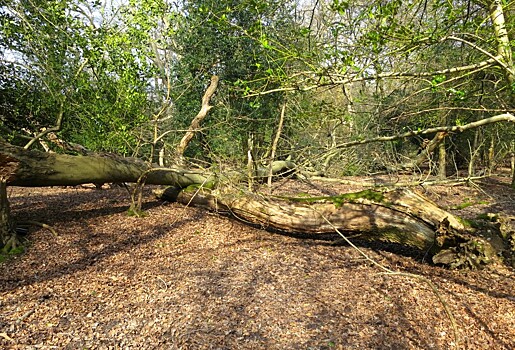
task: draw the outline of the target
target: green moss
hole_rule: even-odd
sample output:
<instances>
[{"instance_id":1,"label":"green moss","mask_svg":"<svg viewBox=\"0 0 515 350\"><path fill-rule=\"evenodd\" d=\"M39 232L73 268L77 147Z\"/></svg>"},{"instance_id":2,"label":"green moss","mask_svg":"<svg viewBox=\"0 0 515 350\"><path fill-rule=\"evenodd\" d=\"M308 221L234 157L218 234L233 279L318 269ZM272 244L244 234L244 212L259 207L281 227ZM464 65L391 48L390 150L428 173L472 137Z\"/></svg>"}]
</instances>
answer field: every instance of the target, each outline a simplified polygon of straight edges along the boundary
<instances>
[{"instance_id":1,"label":"green moss","mask_svg":"<svg viewBox=\"0 0 515 350\"><path fill-rule=\"evenodd\" d=\"M456 218L463 226L467 228L471 228L475 227L476 223L474 221L457 216L456 217Z\"/></svg>"},{"instance_id":2,"label":"green moss","mask_svg":"<svg viewBox=\"0 0 515 350\"><path fill-rule=\"evenodd\" d=\"M145 217L148 215L145 211L132 208L129 208L127 211L127 216L134 217Z\"/></svg>"},{"instance_id":3,"label":"green moss","mask_svg":"<svg viewBox=\"0 0 515 350\"><path fill-rule=\"evenodd\" d=\"M474 205L474 203L470 202L465 202L460 204L459 204L452 207L450 208L456 210L464 209L470 206Z\"/></svg>"},{"instance_id":4,"label":"green moss","mask_svg":"<svg viewBox=\"0 0 515 350\"><path fill-rule=\"evenodd\" d=\"M188 192L195 192L199 189L205 189L210 190L214 188L215 186L215 181L211 181L201 184L192 184L183 189L183 191Z\"/></svg>"},{"instance_id":5,"label":"green moss","mask_svg":"<svg viewBox=\"0 0 515 350\"><path fill-rule=\"evenodd\" d=\"M298 193L297 196L301 198L304 198L312 196L308 193L302 192L300 193Z\"/></svg>"},{"instance_id":6,"label":"green moss","mask_svg":"<svg viewBox=\"0 0 515 350\"><path fill-rule=\"evenodd\" d=\"M450 207L450 209L457 210L464 209L466 208L474 205L489 204L487 201L483 200L475 202L470 200L471 199L466 198L464 202L460 204Z\"/></svg>"},{"instance_id":7,"label":"green moss","mask_svg":"<svg viewBox=\"0 0 515 350\"><path fill-rule=\"evenodd\" d=\"M479 220L483 220L491 222L496 222L498 219L498 215L490 213L483 213L478 215L475 217Z\"/></svg>"},{"instance_id":8,"label":"green moss","mask_svg":"<svg viewBox=\"0 0 515 350\"><path fill-rule=\"evenodd\" d=\"M385 198L383 193L378 191L370 190L371 189L352 193L347 193L335 196L327 196L305 197L306 196L298 197L279 197L295 202L304 203L327 202L332 202L337 208L341 207L345 203L351 203L359 201L360 199L364 199L369 200L373 202L379 203L383 203Z\"/></svg>"},{"instance_id":9,"label":"green moss","mask_svg":"<svg viewBox=\"0 0 515 350\"><path fill-rule=\"evenodd\" d=\"M5 249L0 250L0 263L6 262L8 260L14 256L23 254L26 250L26 247L22 245L15 248L10 249L9 251L5 251Z\"/></svg>"}]
</instances>

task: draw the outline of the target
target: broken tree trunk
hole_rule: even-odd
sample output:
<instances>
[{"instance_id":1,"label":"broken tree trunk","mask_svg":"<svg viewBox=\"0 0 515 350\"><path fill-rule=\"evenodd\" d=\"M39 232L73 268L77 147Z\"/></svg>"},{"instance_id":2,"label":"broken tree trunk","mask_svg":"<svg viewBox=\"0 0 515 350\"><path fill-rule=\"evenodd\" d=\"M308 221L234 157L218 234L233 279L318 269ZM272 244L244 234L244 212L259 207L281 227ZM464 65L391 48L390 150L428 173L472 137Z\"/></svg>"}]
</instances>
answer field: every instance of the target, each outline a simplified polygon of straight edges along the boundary
<instances>
[{"instance_id":1,"label":"broken tree trunk","mask_svg":"<svg viewBox=\"0 0 515 350\"><path fill-rule=\"evenodd\" d=\"M83 183L128 182L139 182L144 177L147 184L171 185L178 189L165 191L181 203L197 205L213 210L228 211L238 218L272 229L300 233L324 233L336 231L357 232L371 240L384 240L414 247L435 254L433 261L453 266L467 265L476 266L493 260L497 252L486 238L475 236L475 231L463 225L460 220L422 196L405 189L386 191L368 190L360 192L329 197L274 197L228 190L222 186L210 192L202 189L216 186L216 176L183 169L152 169L139 160L122 158L113 155L77 156L54 154L25 150L0 140L0 170L6 185L27 186L75 185Z\"/></svg>"},{"instance_id":2,"label":"broken tree trunk","mask_svg":"<svg viewBox=\"0 0 515 350\"><path fill-rule=\"evenodd\" d=\"M385 241L418 248L433 257L433 262L453 267L478 267L496 260L497 255L504 251L506 247L494 246L489 242L494 237L498 243L500 238L494 234L490 225L483 235L476 230L465 226L460 219L440 208L425 197L406 189L384 190L368 190L328 197L287 197L267 196L251 193L241 193L193 189L189 191L169 188L159 195L167 200L200 207L219 212L227 212L242 221L262 226L263 228L293 233L330 233L335 231L358 234L364 239Z\"/></svg>"}]
</instances>

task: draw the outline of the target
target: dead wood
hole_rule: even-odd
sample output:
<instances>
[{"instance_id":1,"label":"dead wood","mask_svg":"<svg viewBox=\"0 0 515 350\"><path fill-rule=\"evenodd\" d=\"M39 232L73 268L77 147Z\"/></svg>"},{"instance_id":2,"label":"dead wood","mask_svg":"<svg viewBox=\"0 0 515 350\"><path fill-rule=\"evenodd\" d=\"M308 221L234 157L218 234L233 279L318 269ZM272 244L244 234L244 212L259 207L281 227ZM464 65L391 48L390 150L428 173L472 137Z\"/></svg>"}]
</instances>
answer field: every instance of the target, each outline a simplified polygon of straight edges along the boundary
<instances>
[{"instance_id":1,"label":"dead wood","mask_svg":"<svg viewBox=\"0 0 515 350\"><path fill-rule=\"evenodd\" d=\"M478 235L478 230L464 225L459 219L419 194L406 189L374 189L328 197L281 197L241 192L237 190L229 191L224 181L217 181L223 175L178 168L151 168L145 163L136 159L129 159L109 154L85 156L74 156L26 150L0 140L0 165L5 186L39 186L72 185L87 183L113 183L127 182L168 185L187 190L178 192L175 199L181 203L195 205L217 211L226 211L238 218L271 229L303 233L318 233L333 232L333 224L341 231L357 233L367 239L388 241L410 246L435 254L434 262L455 266L478 266L493 261L503 248L494 247L487 239ZM294 165L287 161L273 163L273 171L277 174L287 171L294 171ZM264 168L263 179L267 179L269 169ZM246 180L237 176L231 182ZM210 193L206 188L216 189Z\"/></svg>"},{"instance_id":2,"label":"dead wood","mask_svg":"<svg viewBox=\"0 0 515 350\"><path fill-rule=\"evenodd\" d=\"M201 108L196 117L192 121L188 130L181 140L177 148L177 155L180 160L183 156L184 152L186 148L200 126L201 123L205 118L212 107L209 103L211 98L215 92L217 88L219 79L218 76L212 76L211 82L204 95L202 99L202 103Z\"/></svg>"},{"instance_id":3,"label":"dead wood","mask_svg":"<svg viewBox=\"0 0 515 350\"><path fill-rule=\"evenodd\" d=\"M250 193L239 193L201 190L189 191L182 191L176 188L165 190L161 197L168 200L200 207L219 212L229 213L241 221L259 225L267 229L298 233L308 233L313 234L334 232L335 228L343 232L359 233L361 238L391 242L414 247L434 256L433 262L454 267L478 267L494 261L502 248L493 246L488 239L480 236L476 230L464 225L459 218L441 209L434 203L422 196L407 189L383 190L368 190L328 197L273 197Z\"/></svg>"}]
</instances>

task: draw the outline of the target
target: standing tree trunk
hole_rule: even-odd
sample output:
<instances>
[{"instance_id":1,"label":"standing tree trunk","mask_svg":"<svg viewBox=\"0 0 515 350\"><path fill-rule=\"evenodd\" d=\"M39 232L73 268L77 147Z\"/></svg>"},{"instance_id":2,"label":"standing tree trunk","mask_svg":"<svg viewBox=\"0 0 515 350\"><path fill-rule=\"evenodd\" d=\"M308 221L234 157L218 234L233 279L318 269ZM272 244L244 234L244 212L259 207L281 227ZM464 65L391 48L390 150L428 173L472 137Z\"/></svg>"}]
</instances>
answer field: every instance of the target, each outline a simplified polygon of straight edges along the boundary
<instances>
[{"instance_id":1,"label":"standing tree trunk","mask_svg":"<svg viewBox=\"0 0 515 350\"><path fill-rule=\"evenodd\" d=\"M14 226L10 214L10 209L7 194L7 184L6 179L2 177L0 180L0 241L2 250L6 252L17 247L18 243L17 238L14 231Z\"/></svg>"},{"instance_id":2,"label":"standing tree trunk","mask_svg":"<svg viewBox=\"0 0 515 350\"><path fill-rule=\"evenodd\" d=\"M510 155L511 161L511 171L512 179L511 186L514 190L515 188L515 141L512 141L511 144L511 157Z\"/></svg>"},{"instance_id":3,"label":"standing tree trunk","mask_svg":"<svg viewBox=\"0 0 515 350\"><path fill-rule=\"evenodd\" d=\"M446 157L446 148L445 141L446 140L442 139L438 146L438 156L439 154L438 161L438 177L443 180L446 178L446 168L447 164Z\"/></svg>"},{"instance_id":4,"label":"standing tree trunk","mask_svg":"<svg viewBox=\"0 0 515 350\"><path fill-rule=\"evenodd\" d=\"M515 83L515 67L513 62L513 58L509 35L506 26L503 7L503 0L492 0L490 6L490 12L494 28L495 35L497 42L498 55L500 57L505 74L509 84L510 85Z\"/></svg>"},{"instance_id":5,"label":"standing tree trunk","mask_svg":"<svg viewBox=\"0 0 515 350\"><path fill-rule=\"evenodd\" d=\"M284 102L282 107L281 109L280 118L276 134L274 139L272 143L269 164L268 180L267 181L269 189L269 193L271 193L272 189L273 164L275 157L278 143L281 135L284 122L285 113L286 107L286 102Z\"/></svg>"}]
</instances>

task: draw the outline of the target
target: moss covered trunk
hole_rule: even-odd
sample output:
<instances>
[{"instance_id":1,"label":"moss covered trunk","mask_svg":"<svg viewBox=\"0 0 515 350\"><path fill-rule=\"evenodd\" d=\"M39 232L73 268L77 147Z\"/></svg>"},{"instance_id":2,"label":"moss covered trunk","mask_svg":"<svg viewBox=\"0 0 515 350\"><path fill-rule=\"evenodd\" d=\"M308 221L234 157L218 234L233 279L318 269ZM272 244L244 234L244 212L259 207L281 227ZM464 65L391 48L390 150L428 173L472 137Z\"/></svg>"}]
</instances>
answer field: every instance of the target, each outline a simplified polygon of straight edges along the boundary
<instances>
[{"instance_id":1,"label":"moss covered trunk","mask_svg":"<svg viewBox=\"0 0 515 350\"><path fill-rule=\"evenodd\" d=\"M388 191L369 190L328 197L273 197L254 194L203 190L188 191L170 188L160 195L163 199L202 207L219 212L226 212L242 221L259 225L267 229L278 230L293 233L308 233L312 234L336 232L358 234L364 239L392 242L415 248L428 253L436 263L454 267L477 267L494 261L500 250L492 246L486 237L482 237L479 231L465 226L459 218L439 208L435 203L416 193L406 189L399 189Z\"/></svg>"},{"instance_id":2,"label":"moss covered trunk","mask_svg":"<svg viewBox=\"0 0 515 350\"><path fill-rule=\"evenodd\" d=\"M143 161L133 158L125 158L111 154L101 154L90 156L75 156L26 150L9 144L4 141L0 140L0 168L5 169L9 167L9 171L5 171L5 176L8 185L29 187L46 186L58 186L75 185L87 183L110 183L137 182L142 175L146 173L145 182L149 184L171 185L182 187L186 187L192 184L206 182L208 178L197 172L178 168L162 169L153 169Z\"/></svg>"}]
</instances>

